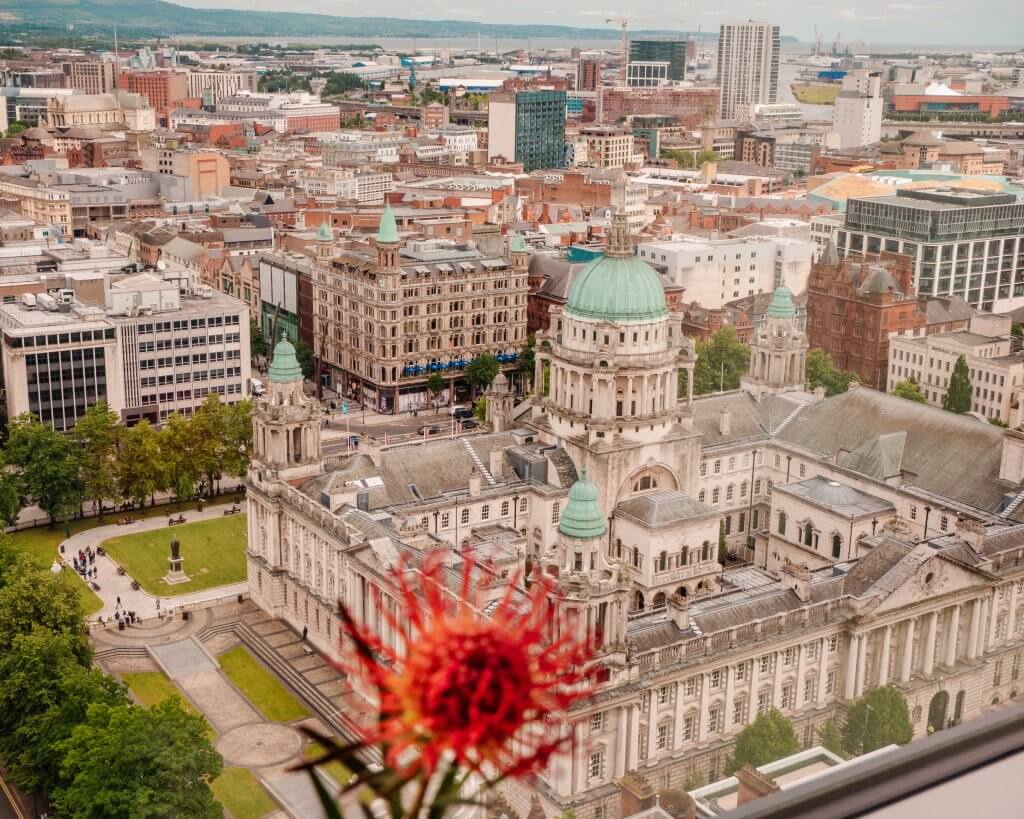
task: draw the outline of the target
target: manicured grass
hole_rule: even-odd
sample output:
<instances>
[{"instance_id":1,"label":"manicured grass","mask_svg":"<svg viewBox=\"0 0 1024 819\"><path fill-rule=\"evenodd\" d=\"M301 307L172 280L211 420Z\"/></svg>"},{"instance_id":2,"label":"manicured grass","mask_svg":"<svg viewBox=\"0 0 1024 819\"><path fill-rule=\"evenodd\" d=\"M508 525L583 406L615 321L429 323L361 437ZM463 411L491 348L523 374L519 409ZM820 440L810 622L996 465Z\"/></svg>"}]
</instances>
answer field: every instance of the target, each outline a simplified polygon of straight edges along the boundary
<instances>
[{"instance_id":1,"label":"manicured grass","mask_svg":"<svg viewBox=\"0 0 1024 819\"><path fill-rule=\"evenodd\" d=\"M73 533L93 528L99 524L93 518L66 524L60 523L51 528L44 526L19 531L6 535L16 550L26 555L41 568L49 568L59 555L58 546L65 538L65 526L69 526ZM61 577L78 592L86 615L94 614L103 608L103 602L78 574L69 568L64 571ZM109 515L103 522L104 526L113 520ZM70 560L70 554L65 556Z\"/></svg>"},{"instance_id":2,"label":"manicured grass","mask_svg":"<svg viewBox=\"0 0 1024 819\"><path fill-rule=\"evenodd\" d=\"M148 593L159 596L173 596L242 581L246 578L245 556L246 534L246 514L237 514L115 537L103 542L104 549ZM168 560L172 535L177 537L180 544L184 571L191 579L185 583L169 585L162 580L168 569Z\"/></svg>"},{"instance_id":3,"label":"manicured grass","mask_svg":"<svg viewBox=\"0 0 1024 819\"><path fill-rule=\"evenodd\" d=\"M257 819L277 809L278 805L265 790L255 775L249 769L233 767L225 767L221 775L210 784L217 799L231 815L235 819Z\"/></svg>"},{"instance_id":4,"label":"manicured grass","mask_svg":"<svg viewBox=\"0 0 1024 819\"><path fill-rule=\"evenodd\" d=\"M317 767L326 773L341 787L347 785L353 774L340 760L333 760ZM318 758L324 755L325 750L321 744L317 742L310 742L303 750L303 760L307 762Z\"/></svg>"},{"instance_id":5,"label":"manicured grass","mask_svg":"<svg viewBox=\"0 0 1024 819\"><path fill-rule=\"evenodd\" d=\"M150 672L128 672L121 674L122 678L141 705L147 708L159 704L173 696L178 697L182 707L187 713L203 716L182 693L172 681L160 670ZM216 738L216 731L207 723L208 728L207 732L211 742Z\"/></svg>"},{"instance_id":6,"label":"manicured grass","mask_svg":"<svg viewBox=\"0 0 1024 819\"><path fill-rule=\"evenodd\" d=\"M269 721L286 723L309 717L310 713L269 670L264 667L245 647L239 646L221 655L219 659L221 669L250 702Z\"/></svg>"},{"instance_id":7,"label":"manicured grass","mask_svg":"<svg viewBox=\"0 0 1024 819\"><path fill-rule=\"evenodd\" d=\"M841 89L839 85L831 86L823 86L802 84L794 83L791 88L795 97L799 102L807 104L834 104L836 98Z\"/></svg>"}]
</instances>

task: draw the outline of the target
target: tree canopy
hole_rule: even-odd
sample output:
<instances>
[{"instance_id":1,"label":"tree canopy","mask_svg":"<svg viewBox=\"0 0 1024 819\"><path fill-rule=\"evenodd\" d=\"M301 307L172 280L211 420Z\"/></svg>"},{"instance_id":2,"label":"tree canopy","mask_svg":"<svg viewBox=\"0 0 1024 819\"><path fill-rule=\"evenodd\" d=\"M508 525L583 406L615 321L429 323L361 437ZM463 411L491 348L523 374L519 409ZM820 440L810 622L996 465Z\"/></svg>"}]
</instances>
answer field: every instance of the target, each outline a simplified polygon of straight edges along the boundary
<instances>
[{"instance_id":1,"label":"tree canopy","mask_svg":"<svg viewBox=\"0 0 1024 819\"><path fill-rule=\"evenodd\" d=\"M500 365L495 357L489 353L483 353L471 361L465 368L464 376L475 392L486 389L497 375Z\"/></svg>"},{"instance_id":2,"label":"tree canopy","mask_svg":"<svg viewBox=\"0 0 1024 819\"><path fill-rule=\"evenodd\" d=\"M82 496L72 443L69 438L26 413L16 417L10 422L6 454L6 461L14 467L19 477L22 490L29 499L37 504L52 520L70 512L80 503Z\"/></svg>"},{"instance_id":3,"label":"tree canopy","mask_svg":"<svg viewBox=\"0 0 1024 819\"><path fill-rule=\"evenodd\" d=\"M358 75L347 72L332 72L328 76L322 92L323 96L341 95L354 90L361 90L364 86L364 82Z\"/></svg>"},{"instance_id":4,"label":"tree canopy","mask_svg":"<svg viewBox=\"0 0 1024 819\"><path fill-rule=\"evenodd\" d=\"M946 394L943 400L943 409L956 413L964 413L971 410L971 387L969 377L969 369L964 355L959 355L955 363L949 381Z\"/></svg>"},{"instance_id":5,"label":"tree canopy","mask_svg":"<svg viewBox=\"0 0 1024 819\"><path fill-rule=\"evenodd\" d=\"M101 511L105 500L119 497L115 456L124 430L117 413L111 410L104 399L88 407L85 412L77 421L70 436L75 446L79 480L83 498L91 501Z\"/></svg>"},{"instance_id":6,"label":"tree canopy","mask_svg":"<svg viewBox=\"0 0 1024 819\"><path fill-rule=\"evenodd\" d=\"M827 396L833 396L847 391L851 382L858 380L857 374L852 372L840 370L834 367L831 356L820 348L813 348L807 352L806 362L805 379L808 386L812 389L823 387Z\"/></svg>"},{"instance_id":7,"label":"tree canopy","mask_svg":"<svg viewBox=\"0 0 1024 819\"><path fill-rule=\"evenodd\" d=\"M723 390L733 390L739 388L740 378L747 372L750 358L750 349L740 341L732 325L726 325L712 335L708 342L697 342L697 358L694 370L694 394L701 395Z\"/></svg>"},{"instance_id":8,"label":"tree canopy","mask_svg":"<svg viewBox=\"0 0 1024 819\"><path fill-rule=\"evenodd\" d=\"M906 701L901 691L892 685L872 689L848 709L846 722L842 730L843 746L850 755L863 754L891 744L905 744L911 740L913 733Z\"/></svg>"},{"instance_id":9,"label":"tree canopy","mask_svg":"<svg viewBox=\"0 0 1024 819\"><path fill-rule=\"evenodd\" d=\"M11 650L18 636L31 634L34 629L44 629L55 634L66 636L72 640L74 655L86 661L92 655L86 636L85 622L77 590L61 576L39 568L23 557L14 567L4 573L3 583L0 587L0 656Z\"/></svg>"},{"instance_id":10,"label":"tree canopy","mask_svg":"<svg viewBox=\"0 0 1024 819\"><path fill-rule=\"evenodd\" d=\"M777 709L772 708L758 714L754 722L749 725L737 736L734 751L727 764L727 773L732 774L746 764L756 767L791 755L800 750L801 746L796 736L792 723Z\"/></svg>"},{"instance_id":11,"label":"tree canopy","mask_svg":"<svg viewBox=\"0 0 1024 819\"><path fill-rule=\"evenodd\" d=\"M914 378L910 377L895 384L892 391L893 394L905 399L921 403L925 403L927 399Z\"/></svg>"}]
</instances>

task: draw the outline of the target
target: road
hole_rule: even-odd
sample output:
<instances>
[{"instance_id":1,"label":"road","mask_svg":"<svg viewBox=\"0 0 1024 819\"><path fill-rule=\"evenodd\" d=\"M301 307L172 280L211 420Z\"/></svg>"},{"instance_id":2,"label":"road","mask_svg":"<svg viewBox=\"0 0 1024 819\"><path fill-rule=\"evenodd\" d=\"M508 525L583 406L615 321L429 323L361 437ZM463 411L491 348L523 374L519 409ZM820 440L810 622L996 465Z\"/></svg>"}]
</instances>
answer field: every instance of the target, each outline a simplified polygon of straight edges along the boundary
<instances>
[{"instance_id":1,"label":"road","mask_svg":"<svg viewBox=\"0 0 1024 819\"><path fill-rule=\"evenodd\" d=\"M22 812L16 803L7 783L0 777L0 819L27 819L26 814Z\"/></svg>"}]
</instances>

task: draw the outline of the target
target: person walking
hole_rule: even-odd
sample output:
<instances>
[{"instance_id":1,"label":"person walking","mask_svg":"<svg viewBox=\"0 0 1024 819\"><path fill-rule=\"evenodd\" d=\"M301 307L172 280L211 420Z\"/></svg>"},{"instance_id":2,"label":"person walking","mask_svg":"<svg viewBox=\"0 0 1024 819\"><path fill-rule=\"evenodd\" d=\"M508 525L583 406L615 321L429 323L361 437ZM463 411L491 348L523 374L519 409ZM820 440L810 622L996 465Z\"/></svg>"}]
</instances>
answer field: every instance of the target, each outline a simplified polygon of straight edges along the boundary
<instances>
[{"instance_id":1,"label":"person walking","mask_svg":"<svg viewBox=\"0 0 1024 819\"><path fill-rule=\"evenodd\" d=\"M302 640L305 641L307 640L308 630L308 626L304 625L303 627L302 634Z\"/></svg>"}]
</instances>

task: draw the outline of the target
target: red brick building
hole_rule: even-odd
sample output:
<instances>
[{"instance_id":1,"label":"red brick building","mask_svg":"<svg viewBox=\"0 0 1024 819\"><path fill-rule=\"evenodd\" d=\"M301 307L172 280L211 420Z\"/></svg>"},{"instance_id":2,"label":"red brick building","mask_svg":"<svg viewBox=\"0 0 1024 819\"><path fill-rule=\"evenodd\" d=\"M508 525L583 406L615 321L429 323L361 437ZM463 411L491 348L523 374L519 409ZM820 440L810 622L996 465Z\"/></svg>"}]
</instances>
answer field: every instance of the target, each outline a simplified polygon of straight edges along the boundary
<instances>
[{"instance_id":1,"label":"red brick building","mask_svg":"<svg viewBox=\"0 0 1024 819\"><path fill-rule=\"evenodd\" d=\"M841 261L831 245L819 261L814 264L808 281L806 330L810 346L820 348L830 355L836 368L856 372L863 384L882 391L886 389L889 339L892 334L916 335L925 332L927 318L923 303L918 302L912 284L912 260L906 256L884 253L879 256L849 256Z\"/></svg>"},{"instance_id":2,"label":"red brick building","mask_svg":"<svg viewBox=\"0 0 1024 819\"><path fill-rule=\"evenodd\" d=\"M198 107L200 101L196 100L190 104L189 99L187 74L168 71L129 71L118 74L118 87L145 96L156 113L159 126L167 127L170 122L170 114L174 109L184 107Z\"/></svg>"}]
</instances>

